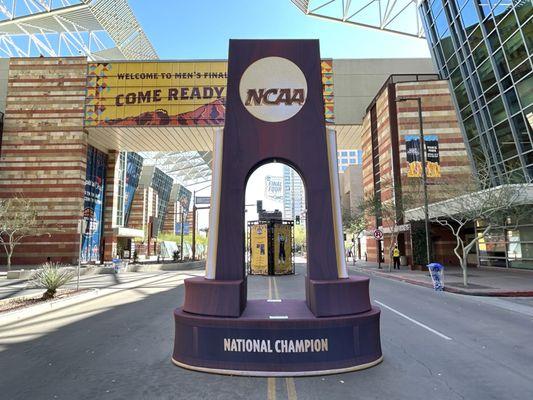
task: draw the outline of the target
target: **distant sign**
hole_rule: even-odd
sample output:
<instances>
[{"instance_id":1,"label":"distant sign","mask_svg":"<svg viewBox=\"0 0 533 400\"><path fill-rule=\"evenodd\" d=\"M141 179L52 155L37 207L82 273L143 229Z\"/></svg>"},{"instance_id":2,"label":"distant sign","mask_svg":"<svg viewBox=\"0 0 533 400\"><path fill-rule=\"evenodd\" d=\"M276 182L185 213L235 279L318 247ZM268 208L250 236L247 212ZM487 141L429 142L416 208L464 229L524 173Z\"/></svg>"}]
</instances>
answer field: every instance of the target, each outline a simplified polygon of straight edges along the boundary
<instances>
[{"instance_id":1,"label":"distant sign","mask_svg":"<svg viewBox=\"0 0 533 400\"><path fill-rule=\"evenodd\" d=\"M373 231L373 235L376 240L382 240L383 238L383 233L380 229L376 229Z\"/></svg>"},{"instance_id":2,"label":"distant sign","mask_svg":"<svg viewBox=\"0 0 533 400\"><path fill-rule=\"evenodd\" d=\"M281 176L265 176L265 197L270 200L279 201L283 199L283 180Z\"/></svg>"},{"instance_id":3,"label":"distant sign","mask_svg":"<svg viewBox=\"0 0 533 400\"><path fill-rule=\"evenodd\" d=\"M208 197L196 197L195 200L195 204L198 205L209 205L210 203L210 197L206 196Z\"/></svg>"},{"instance_id":4,"label":"distant sign","mask_svg":"<svg viewBox=\"0 0 533 400\"><path fill-rule=\"evenodd\" d=\"M190 232L190 226L189 222L185 222L181 223L182 222L177 222L175 225L175 233L176 235L180 235L182 234L182 230L183 228L183 233L184 235L188 235Z\"/></svg>"}]
</instances>

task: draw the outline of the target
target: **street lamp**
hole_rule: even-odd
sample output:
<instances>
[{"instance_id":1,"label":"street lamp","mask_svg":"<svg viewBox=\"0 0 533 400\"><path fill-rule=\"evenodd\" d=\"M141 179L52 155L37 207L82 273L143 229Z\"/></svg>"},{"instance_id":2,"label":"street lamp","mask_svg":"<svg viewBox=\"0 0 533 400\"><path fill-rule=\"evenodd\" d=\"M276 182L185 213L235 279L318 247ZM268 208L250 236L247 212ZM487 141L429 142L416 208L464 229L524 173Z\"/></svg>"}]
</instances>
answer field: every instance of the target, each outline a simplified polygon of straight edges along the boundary
<instances>
[{"instance_id":1,"label":"street lamp","mask_svg":"<svg viewBox=\"0 0 533 400\"><path fill-rule=\"evenodd\" d=\"M396 99L396 102L417 101L419 122L419 138L420 144L419 149L421 161L424 198L425 231L426 241L426 252L427 262L429 265L430 259L430 236L429 223L428 200L427 184L426 161L426 155L425 142L423 130L422 105L422 97L401 97Z\"/></svg>"}]
</instances>

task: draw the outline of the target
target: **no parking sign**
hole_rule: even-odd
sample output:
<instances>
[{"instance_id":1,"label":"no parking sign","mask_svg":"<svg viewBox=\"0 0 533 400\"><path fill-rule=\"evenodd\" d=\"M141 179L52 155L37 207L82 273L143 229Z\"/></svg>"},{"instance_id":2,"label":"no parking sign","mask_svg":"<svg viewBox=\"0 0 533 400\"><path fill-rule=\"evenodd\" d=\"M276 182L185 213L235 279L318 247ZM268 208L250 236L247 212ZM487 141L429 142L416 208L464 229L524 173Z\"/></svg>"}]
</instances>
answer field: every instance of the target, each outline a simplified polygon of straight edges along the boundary
<instances>
[{"instance_id":1,"label":"no parking sign","mask_svg":"<svg viewBox=\"0 0 533 400\"><path fill-rule=\"evenodd\" d=\"M383 233L380 229L376 229L373 231L373 235L376 240L382 240L383 238Z\"/></svg>"}]
</instances>

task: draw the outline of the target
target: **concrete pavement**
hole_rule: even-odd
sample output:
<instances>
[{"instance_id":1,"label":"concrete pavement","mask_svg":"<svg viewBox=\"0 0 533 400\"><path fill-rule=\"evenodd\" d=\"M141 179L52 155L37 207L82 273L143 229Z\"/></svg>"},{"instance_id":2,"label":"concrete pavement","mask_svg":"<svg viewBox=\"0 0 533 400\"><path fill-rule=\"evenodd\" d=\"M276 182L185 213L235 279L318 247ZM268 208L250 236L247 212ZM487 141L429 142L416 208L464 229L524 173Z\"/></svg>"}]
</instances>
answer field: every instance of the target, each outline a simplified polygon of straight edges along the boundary
<instances>
[{"instance_id":1,"label":"concrete pavement","mask_svg":"<svg viewBox=\"0 0 533 400\"><path fill-rule=\"evenodd\" d=\"M460 267L444 267L444 280L445 290L451 292L460 294L480 296L513 297L533 297L533 270L510 269L491 267L468 268L468 279L469 285L464 288L462 278L462 271ZM348 264L356 270L362 272L367 273L386 278L398 280L417 285L428 287L433 287L432 281L428 271L411 270L407 267L401 267L401 270L393 270L389 272L387 263L381 263L382 269L378 269L378 264L374 262L368 262L357 260L354 264L351 260Z\"/></svg>"},{"instance_id":2,"label":"concrete pavement","mask_svg":"<svg viewBox=\"0 0 533 400\"><path fill-rule=\"evenodd\" d=\"M302 378L252 378L219 376L188 371L173 366L170 361L173 338L172 309L183 302L183 279L202 271L153 273L134 281L122 282L105 289L105 295L85 303L31 318L0 328L0 394L7 399L311 399L499 399L527 399L533 392L533 349L529 344L533 327L533 304L529 300L468 297L429 289L375 276L371 282L371 299L382 308L382 341L384 362L374 368L349 374ZM303 280L305 268L299 265L295 276L275 277L249 277L249 298L304 298Z\"/></svg>"},{"instance_id":3,"label":"concrete pavement","mask_svg":"<svg viewBox=\"0 0 533 400\"><path fill-rule=\"evenodd\" d=\"M159 273L159 271L172 270L180 271L189 270L199 270L203 268L204 262L195 262L197 263L173 264L134 265L129 268L135 268L136 272L121 272L118 274L92 274L80 276L80 289L108 288L121 282L141 280L148 276ZM39 295L45 291L42 289L36 289L28 286L28 280L24 279L6 279L5 276L0 278L0 300L22 296L30 296ZM76 288L76 278L74 278L66 285L62 288L71 289Z\"/></svg>"}]
</instances>

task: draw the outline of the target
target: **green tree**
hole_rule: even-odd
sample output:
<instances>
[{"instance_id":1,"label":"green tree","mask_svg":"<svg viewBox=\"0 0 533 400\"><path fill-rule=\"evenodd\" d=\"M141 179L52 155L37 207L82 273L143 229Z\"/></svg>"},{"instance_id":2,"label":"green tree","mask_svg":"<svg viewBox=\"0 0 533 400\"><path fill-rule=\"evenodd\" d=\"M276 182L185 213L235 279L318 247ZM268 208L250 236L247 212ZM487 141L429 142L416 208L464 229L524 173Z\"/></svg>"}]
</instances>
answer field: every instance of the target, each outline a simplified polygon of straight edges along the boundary
<instances>
[{"instance_id":1,"label":"green tree","mask_svg":"<svg viewBox=\"0 0 533 400\"><path fill-rule=\"evenodd\" d=\"M301 225L294 225L294 244L296 249L302 249L305 253L306 249L306 232L305 228Z\"/></svg>"}]
</instances>

